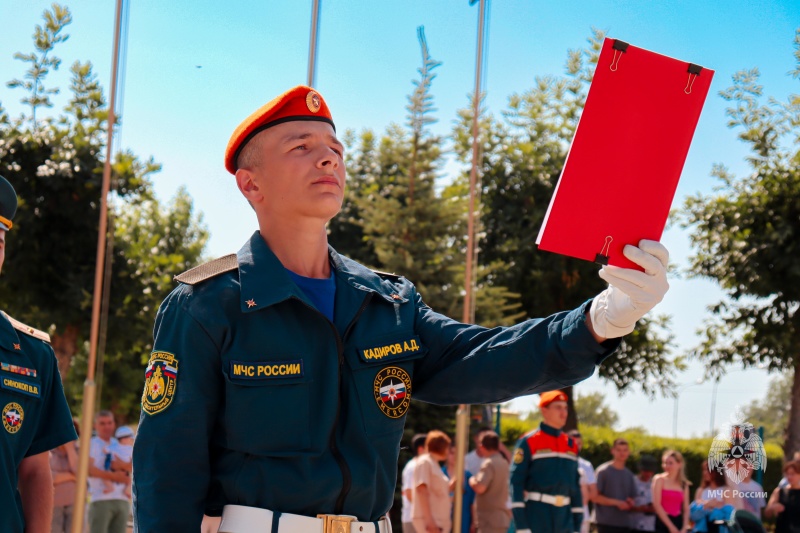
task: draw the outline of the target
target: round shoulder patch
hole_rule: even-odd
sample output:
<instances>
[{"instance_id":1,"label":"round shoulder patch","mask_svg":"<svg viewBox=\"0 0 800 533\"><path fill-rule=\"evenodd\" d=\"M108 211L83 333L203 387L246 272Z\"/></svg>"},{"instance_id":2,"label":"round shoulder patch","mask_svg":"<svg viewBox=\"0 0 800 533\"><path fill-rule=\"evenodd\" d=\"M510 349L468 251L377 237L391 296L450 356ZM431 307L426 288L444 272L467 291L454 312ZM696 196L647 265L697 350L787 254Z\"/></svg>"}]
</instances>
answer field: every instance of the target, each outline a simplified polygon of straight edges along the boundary
<instances>
[{"instance_id":1,"label":"round shoulder patch","mask_svg":"<svg viewBox=\"0 0 800 533\"><path fill-rule=\"evenodd\" d=\"M524 458L524 453L522 449L518 447L515 451L514 455L513 460L515 464L519 464L523 462Z\"/></svg>"},{"instance_id":2,"label":"round shoulder patch","mask_svg":"<svg viewBox=\"0 0 800 533\"><path fill-rule=\"evenodd\" d=\"M18 432L21 428L24 417L24 411L21 405L15 402L11 402L5 406L2 412L3 425L7 432L13 434Z\"/></svg>"},{"instance_id":3,"label":"round shoulder patch","mask_svg":"<svg viewBox=\"0 0 800 533\"><path fill-rule=\"evenodd\" d=\"M142 399L142 408L145 413L152 415L165 410L170 404L174 396L177 384L178 362L177 358L172 354L165 352L153 351L146 370L146 379Z\"/></svg>"},{"instance_id":4,"label":"round shoulder patch","mask_svg":"<svg viewBox=\"0 0 800 533\"><path fill-rule=\"evenodd\" d=\"M380 370L375 377L374 382L374 395L379 408L388 418L400 418L406 414L410 405L411 393L411 379L408 373L404 369L394 366L390 366Z\"/></svg>"}]
</instances>

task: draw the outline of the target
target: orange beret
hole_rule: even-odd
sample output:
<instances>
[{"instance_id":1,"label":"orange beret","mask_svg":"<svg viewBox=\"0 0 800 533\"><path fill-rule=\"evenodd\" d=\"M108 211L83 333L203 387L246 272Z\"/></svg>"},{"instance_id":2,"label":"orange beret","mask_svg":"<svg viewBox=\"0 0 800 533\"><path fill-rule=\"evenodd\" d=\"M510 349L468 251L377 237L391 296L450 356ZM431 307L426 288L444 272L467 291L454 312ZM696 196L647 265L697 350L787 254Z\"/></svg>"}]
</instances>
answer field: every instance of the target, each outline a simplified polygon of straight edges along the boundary
<instances>
[{"instance_id":1,"label":"orange beret","mask_svg":"<svg viewBox=\"0 0 800 533\"><path fill-rule=\"evenodd\" d=\"M566 394L562 391L557 390L555 391L551 391L545 392L540 395L539 407L545 407L552 403L556 401L562 401L567 402L568 398Z\"/></svg>"},{"instance_id":2,"label":"orange beret","mask_svg":"<svg viewBox=\"0 0 800 533\"><path fill-rule=\"evenodd\" d=\"M291 121L320 121L329 123L335 128L329 109L321 95L310 87L301 85L293 88L280 95L257 110L243 121L234 131L228 143L225 153L225 167L232 175L237 171L236 161L245 145L256 135L260 132L275 125Z\"/></svg>"}]
</instances>

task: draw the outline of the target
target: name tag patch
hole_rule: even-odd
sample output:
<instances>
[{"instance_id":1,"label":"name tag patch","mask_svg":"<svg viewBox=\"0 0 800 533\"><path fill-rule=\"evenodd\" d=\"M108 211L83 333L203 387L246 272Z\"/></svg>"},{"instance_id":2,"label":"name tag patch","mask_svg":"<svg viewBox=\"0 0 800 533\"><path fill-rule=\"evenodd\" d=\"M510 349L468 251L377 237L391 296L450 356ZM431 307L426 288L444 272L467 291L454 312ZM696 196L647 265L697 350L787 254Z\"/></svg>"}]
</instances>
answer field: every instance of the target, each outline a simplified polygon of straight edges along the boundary
<instances>
[{"instance_id":1,"label":"name tag patch","mask_svg":"<svg viewBox=\"0 0 800 533\"><path fill-rule=\"evenodd\" d=\"M419 337L416 336L406 339L358 350L360 356L366 361L383 361L402 358L414 354L420 353L422 350L420 343Z\"/></svg>"},{"instance_id":2,"label":"name tag patch","mask_svg":"<svg viewBox=\"0 0 800 533\"><path fill-rule=\"evenodd\" d=\"M300 377L304 377L303 359L298 360L255 362L231 361L230 366L230 377L237 379L262 380L267 379L278 379Z\"/></svg>"},{"instance_id":3,"label":"name tag patch","mask_svg":"<svg viewBox=\"0 0 800 533\"><path fill-rule=\"evenodd\" d=\"M5 389L16 391L34 397L40 397L40 385L37 383L33 383L18 379L6 377L3 377L0 382L0 386Z\"/></svg>"}]
</instances>

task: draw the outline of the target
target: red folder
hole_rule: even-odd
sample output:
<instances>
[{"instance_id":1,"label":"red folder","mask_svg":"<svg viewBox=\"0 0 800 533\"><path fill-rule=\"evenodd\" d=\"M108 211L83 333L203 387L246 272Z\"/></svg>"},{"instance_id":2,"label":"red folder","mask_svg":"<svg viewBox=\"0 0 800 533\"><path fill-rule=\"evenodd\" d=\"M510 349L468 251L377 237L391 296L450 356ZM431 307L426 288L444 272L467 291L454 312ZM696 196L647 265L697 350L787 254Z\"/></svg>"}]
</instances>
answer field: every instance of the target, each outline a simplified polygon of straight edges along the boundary
<instances>
[{"instance_id":1,"label":"red folder","mask_svg":"<svg viewBox=\"0 0 800 533\"><path fill-rule=\"evenodd\" d=\"M712 70L645 50L615 39L605 39L583 111L564 166L536 242L540 249L604 264L641 269L623 256L622 250L625 244L637 244L640 239L660 240L694 132L713 77Z\"/></svg>"}]
</instances>

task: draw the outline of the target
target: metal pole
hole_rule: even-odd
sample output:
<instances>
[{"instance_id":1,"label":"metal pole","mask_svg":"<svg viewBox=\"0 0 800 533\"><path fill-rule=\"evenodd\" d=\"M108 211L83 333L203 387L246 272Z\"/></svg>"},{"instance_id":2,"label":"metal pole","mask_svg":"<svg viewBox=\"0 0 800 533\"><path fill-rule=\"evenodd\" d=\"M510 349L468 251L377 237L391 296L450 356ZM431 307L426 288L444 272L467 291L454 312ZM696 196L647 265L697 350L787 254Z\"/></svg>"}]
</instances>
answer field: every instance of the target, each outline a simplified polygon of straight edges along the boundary
<instances>
[{"instance_id":1,"label":"metal pole","mask_svg":"<svg viewBox=\"0 0 800 533\"><path fill-rule=\"evenodd\" d=\"M715 412L717 392L718 387L720 379L719 376L715 381L713 387L711 407L710 424L710 434L713 438L715 431Z\"/></svg>"},{"instance_id":2,"label":"metal pole","mask_svg":"<svg viewBox=\"0 0 800 533\"><path fill-rule=\"evenodd\" d=\"M309 50L308 73L308 87L315 87L316 69L316 59L318 48L318 43L317 36L319 28L319 14L320 0L312 0L312 13Z\"/></svg>"},{"instance_id":3,"label":"metal pole","mask_svg":"<svg viewBox=\"0 0 800 533\"><path fill-rule=\"evenodd\" d=\"M481 88L481 74L483 58L484 25L486 0L480 0L476 63L475 86L473 101L473 124L472 165L470 171L466 262L465 273L465 294L463 312L463 323L473 323L475 319L473 290L474 286L473 266L474 261L475 243L475 202L478 167L480 163L479 158L479 119ZM456 451L456 479L453 524L453 531L460 532L462 527L463 492L464 480L464 459L468 445L469 412L470 406L462 403L457 410Z\"/></svg>"},{"instance_id":4,"label":"metal pole","mask_svg":"<svg viewBox=\"0 0 800 533\"><path fill-rule=\"evenodd\" d=\"M89 452L96 391L95 376L100 319L101 303L104 275L104 267L107 233L107 202L110 186L113 132L116 118L115 111L119 62L120 32L121 28L122 0L117 0L110 97L107 130L106 158L104 164L100 202L99 226L90 338L90 348L86 380L84 384L79 455L72 533L82 533L83 527L89 464Z\"/></svg>"},{"instance_id":5,"label":"metal pole","mask_svg":"<svg viewBox=\"0 0 800 533\"><path fill-rule=\"evenodd\" d=\"M680 392L676 393L676 397L674 398L673 419L673 438L677 438L677 418L679 393Z\"/></svg>"}]
</instances>

